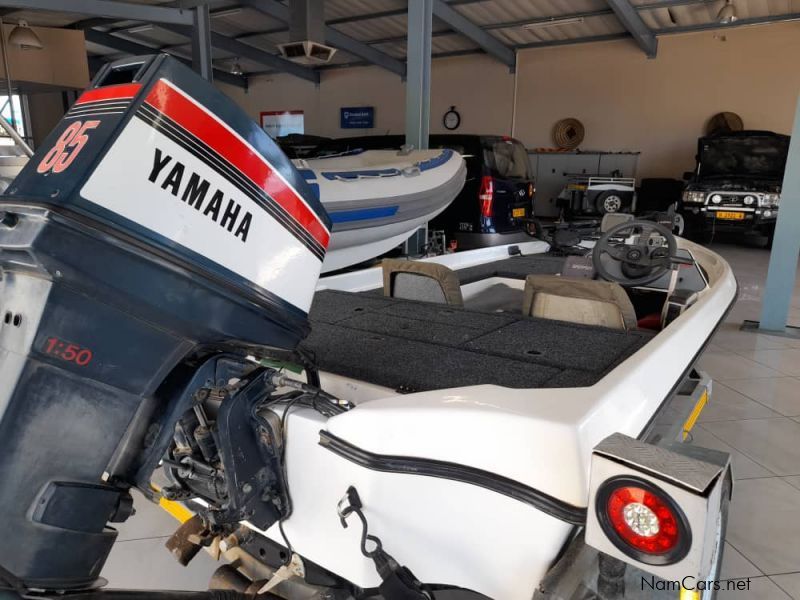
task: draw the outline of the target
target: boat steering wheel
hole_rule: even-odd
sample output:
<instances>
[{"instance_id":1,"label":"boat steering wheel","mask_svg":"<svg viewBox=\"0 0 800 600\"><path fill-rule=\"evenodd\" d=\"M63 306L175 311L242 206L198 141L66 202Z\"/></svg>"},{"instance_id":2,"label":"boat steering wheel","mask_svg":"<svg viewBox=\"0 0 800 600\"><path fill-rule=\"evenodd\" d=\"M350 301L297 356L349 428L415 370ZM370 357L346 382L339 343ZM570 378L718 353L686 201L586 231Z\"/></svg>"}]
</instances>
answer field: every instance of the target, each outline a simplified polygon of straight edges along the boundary
<instances>
[{"instance_id":1,"label":"boat steering wheel","mask_svg":"<svg viewBox=\"0 0 800 600\"><path fill-rule=\"evenodd\" d=\"M615 282L625 287L643 286L654 282L676 264L692 264L691 260L677 256L677 243L675 237L669 229L657 223L648 221L631 221L614 226L603 234L594 247L592 256L594 268L601 278L607 281ZM608 268L612 264L618 264L621 275L614 273ZM605 254L611 259L610 265Z\"/></svg>"}]
</instances>

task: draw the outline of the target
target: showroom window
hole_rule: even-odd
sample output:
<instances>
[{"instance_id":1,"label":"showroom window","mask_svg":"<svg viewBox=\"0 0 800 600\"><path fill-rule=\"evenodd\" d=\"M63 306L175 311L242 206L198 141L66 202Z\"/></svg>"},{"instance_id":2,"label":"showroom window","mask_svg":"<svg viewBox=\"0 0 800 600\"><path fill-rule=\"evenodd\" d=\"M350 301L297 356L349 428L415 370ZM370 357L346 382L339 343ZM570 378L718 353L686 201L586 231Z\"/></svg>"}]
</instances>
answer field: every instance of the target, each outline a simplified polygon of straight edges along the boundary
<instances>
[{"instance_id":1,"label":"showroom window","mask_svg":"<svg viewBox=\"0 0 800 600\"><path fill-rule=\"evenodd\" d=\"M27 105L26 98L18 94L12 94L14 124L15 128L22 138L26 140L29 144L32 142L27 115ZM8 122L12 122L12 105L9 101L8 95L0 95L0 115ZM13 146L14 142L4 131L0 130L0 146Z\"/></svg>"}]
</instances>

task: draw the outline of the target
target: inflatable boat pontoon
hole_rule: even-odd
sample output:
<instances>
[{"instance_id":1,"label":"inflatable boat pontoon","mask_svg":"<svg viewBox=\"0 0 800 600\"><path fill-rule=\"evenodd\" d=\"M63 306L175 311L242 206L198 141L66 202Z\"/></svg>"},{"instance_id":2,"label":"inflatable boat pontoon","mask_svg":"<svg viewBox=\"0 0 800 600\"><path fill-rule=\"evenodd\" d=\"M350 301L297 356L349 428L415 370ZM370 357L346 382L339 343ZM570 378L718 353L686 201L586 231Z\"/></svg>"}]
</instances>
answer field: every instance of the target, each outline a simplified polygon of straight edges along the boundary
<instances>
[{"instance_id":1,"label":"inflatable boat pontoon","mask_svg":"<svg viewBox=\"0 0 800 600\"><path fill-rule=\"evenodd\" d=\"M421 150L408 152L388 150L359 151L319 159L294 161L307 182L316 191L333 224L332 236L322 270L329 272L362 262L380 255L403 243L416 229L442 212L457 196L464 184L466 173L465 163L460 154L449 149L439 150Z\"/></svg>"}]
</instances>

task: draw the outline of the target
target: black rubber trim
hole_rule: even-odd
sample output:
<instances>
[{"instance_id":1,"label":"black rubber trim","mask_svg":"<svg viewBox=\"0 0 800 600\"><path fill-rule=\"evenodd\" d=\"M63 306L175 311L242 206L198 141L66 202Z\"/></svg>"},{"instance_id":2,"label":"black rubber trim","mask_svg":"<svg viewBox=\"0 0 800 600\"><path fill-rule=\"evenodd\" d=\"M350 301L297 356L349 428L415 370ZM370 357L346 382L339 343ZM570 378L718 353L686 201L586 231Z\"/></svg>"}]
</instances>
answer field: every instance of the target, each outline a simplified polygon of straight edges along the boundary
<instances>
[{"instance_id":1,"label":"black rubber trim","mask_svg":"<svg viewBox=\"0 0 800 600\"><path fill-rule=\"evenodd\" d=\"M587 509L569 504L540 491L508 478L473 467L433 459L375 454L361 449L325 431L320 431L320 445L326 448L339 456L370 470L447 479L481 487L530 505L550 516L573 525L584 525L586 521Z\"/></svg>"}]
</instances>

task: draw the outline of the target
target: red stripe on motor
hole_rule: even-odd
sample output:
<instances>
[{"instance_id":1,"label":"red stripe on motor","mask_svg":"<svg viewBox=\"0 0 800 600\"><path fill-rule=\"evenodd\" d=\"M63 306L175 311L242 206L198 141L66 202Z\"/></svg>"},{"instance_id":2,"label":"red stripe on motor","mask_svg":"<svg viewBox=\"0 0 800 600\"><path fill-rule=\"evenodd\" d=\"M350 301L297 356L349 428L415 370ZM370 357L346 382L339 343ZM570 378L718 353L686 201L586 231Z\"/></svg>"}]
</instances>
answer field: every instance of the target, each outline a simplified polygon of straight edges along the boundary
<instances>
[{"instance_id":1,"label":"red stripe on motor","mask_svg":"<svg viewBox=\"0 0 800 600\"><path fill-rule=\"evenodd\" d=\"M175 121L225 158L272 198L324 248L328 246L330 234L318 217L303 201L293 189L289 187L265 161L211 115L160 80L153 87L146 98L146 102Z\"/></svg>"},{"instance_id":2,"label":"red stripe on motor","mask_svg":"<svg viewBox=\"0 0 800 600\"><path fill-rule=\"evenodd\" d=\"M104 100L121 99L133 98L138 92L141 87L141 84L119 84L97 88L85 91L78 99L74 105Z\"/></svg>"}]
</instances>

